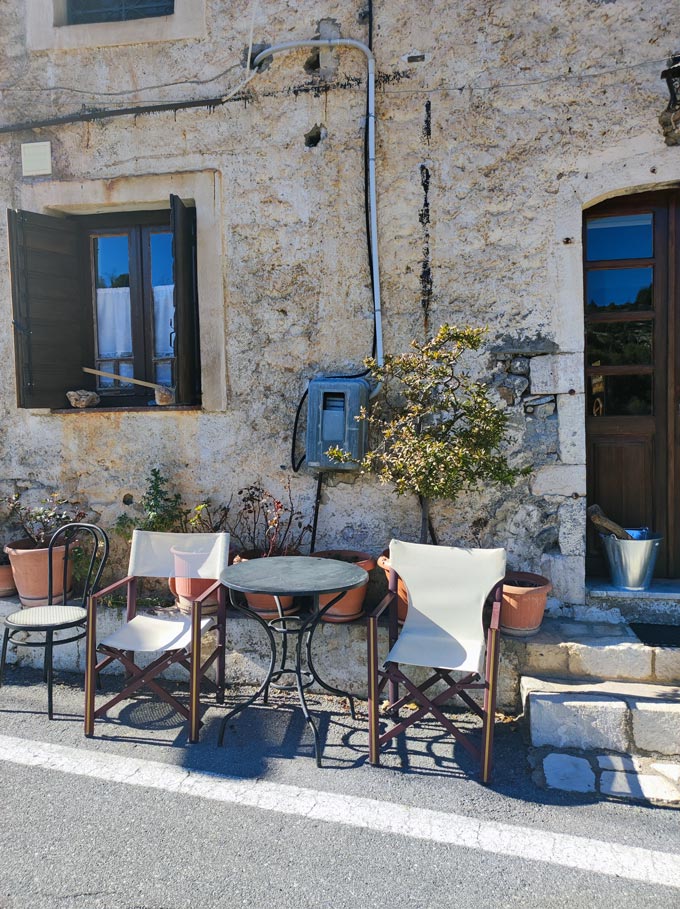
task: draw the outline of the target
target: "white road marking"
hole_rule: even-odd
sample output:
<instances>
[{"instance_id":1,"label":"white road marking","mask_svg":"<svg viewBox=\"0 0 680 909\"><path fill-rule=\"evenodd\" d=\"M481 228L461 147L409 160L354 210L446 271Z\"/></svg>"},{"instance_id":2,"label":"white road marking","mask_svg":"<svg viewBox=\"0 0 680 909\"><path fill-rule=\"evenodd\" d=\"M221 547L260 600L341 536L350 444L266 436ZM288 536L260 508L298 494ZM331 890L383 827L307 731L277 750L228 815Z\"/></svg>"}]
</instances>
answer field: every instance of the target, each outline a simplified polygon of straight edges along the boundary
<instances>
[{"instance_id":1,"label":"white road marking","mask_svg":"<svg viewBox=\"0 0 680 909\"><path fill-rule=\"evenodd\" d=\"M162 790L268 811L463 847L664 886L680 888L680 855L520 826L480 820L464 816L359 797L256 780L249 781L202 772L189 771L173 765L0 735L0 761L130 785Z\"/></svg>"}]
</instances>

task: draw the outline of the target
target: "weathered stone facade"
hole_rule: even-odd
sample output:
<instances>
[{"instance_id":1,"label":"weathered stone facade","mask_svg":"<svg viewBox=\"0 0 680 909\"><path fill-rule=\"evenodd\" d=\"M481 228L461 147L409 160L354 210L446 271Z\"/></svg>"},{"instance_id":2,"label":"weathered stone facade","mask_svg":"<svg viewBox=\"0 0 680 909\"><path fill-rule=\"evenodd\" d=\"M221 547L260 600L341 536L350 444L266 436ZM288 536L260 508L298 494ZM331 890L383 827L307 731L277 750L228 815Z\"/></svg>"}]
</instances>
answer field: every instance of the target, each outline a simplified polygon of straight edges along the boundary
<instances>
[{"instance_id":1,"label":"weathered stone facade","mask_svg":"<svg viewBox=\"0 0 680 909\"><path fill-rule=\"evenodd\" d=\"M668 100L660 72L676 38L671 7L649 0L563 0L524 3L439 0L428 2L373 3L373 46L377 67L377 191L385 350L397 353L446 321L488 326L487 348L475 368L490 379L510 416L513 462L534 471L513 489L434 505L434 521L442 541L504 545L511 566L550 575L557 603L584 604L585 469L581 218L584 208L612 196L678 184L680 151L665 144L658 119ZM282 54L225 104L21 129L0 134L0 195L6 207L42 212L81 213L165 206L170 191L196 202L203 404L199 411L157 408L150 412L31 411L16 408L10 275L5 221L0 222L0 303L6 328L0 339L0 491L56 489L83 500L106 528L123 509L123 495L139 496L151 467L160 467L191 502L207 495L219 501L260 475L277 488L290 473L291 432L297 403L312 376L356 371L372 349L372 304L365 238L363 156L366 74L362 54L344 49ZM176 2L176 18L104 25L54 27L53 0L4 3L0 9L2 126L90 111L227 96L243 79L253 5L249 0ZM318 545L381 550L392 535L417 538L418 506L367 477L328 476L319 518ZM368 41L365 2L277 0L256 6L253 33L256 47L328 33ZM52 142L52 176L22 177L20 143ZM316 477L304 467L293 479L294 494L312 509Z\"/></svg>"}]
</instances>

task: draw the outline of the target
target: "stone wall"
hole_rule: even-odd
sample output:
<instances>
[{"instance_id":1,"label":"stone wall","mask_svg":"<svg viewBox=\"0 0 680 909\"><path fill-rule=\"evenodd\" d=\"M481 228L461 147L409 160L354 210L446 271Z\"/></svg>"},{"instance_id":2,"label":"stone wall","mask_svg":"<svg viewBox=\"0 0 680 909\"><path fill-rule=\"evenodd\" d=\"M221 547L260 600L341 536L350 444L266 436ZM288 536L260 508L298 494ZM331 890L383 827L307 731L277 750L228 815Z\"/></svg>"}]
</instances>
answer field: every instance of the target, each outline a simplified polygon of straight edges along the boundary
<instances>
[{"instance_id":1,"label":"stone wall","mask_svg":"<svg viewBox=\"0 0 680 909\"><path fill-rule=\"evenodd\" d=\"M544 572L554 581L556 603L584 603L584 502L585 484L581 217L584 208L609 196L668 185L680 178L678 150L666 146L657 118L668 101L660 74L674 38L672 13L653 0L556 0L550 3L397 0L374 4L373 44L377 63L377 187L385 349L397 353L446 321L489 326L486 349L473 368L492 382L510 418L513 462L534 472L510 491L493 491L434 506L434 521L442 541L505 545L512 567ZM278 57L230 101L215 106L72 123L0 134L0 195L6 206L39 211L85 212L164 204L169 188L197 201L204 406L200 412L52 413L16 409L6 226L0 225L0 305L6 329L0 337L0 492L59 490L86 502L105 527L113 523L127 494L138 500L151 466L173 477L188 502L209 495L220 501L259 475L279 489L288 475L293 417L308 380L315 375L354 372L371 351L372 305L365 241L362 144L366 73L360 53L300 50ZM243 81L252 9L247 0L205 0L188 37L124 28L117 44L93 45L102 29L78 32L66 50L64 29L43 29L37 39L23 3L7 2L0 8L2 124L36 121L94 109L223 97ZM319 518L318 545L381 550L392 536L417 538L418 505L365 477L329 475ZM367 41L366 3L276 0L256 7L253 34L257 45L332 33ZM21 178L20 143L39 140L52 142L52 177ZM293 479L294 494L311 509L316 478L304 468Z\"/></svg>"}]
</instances>

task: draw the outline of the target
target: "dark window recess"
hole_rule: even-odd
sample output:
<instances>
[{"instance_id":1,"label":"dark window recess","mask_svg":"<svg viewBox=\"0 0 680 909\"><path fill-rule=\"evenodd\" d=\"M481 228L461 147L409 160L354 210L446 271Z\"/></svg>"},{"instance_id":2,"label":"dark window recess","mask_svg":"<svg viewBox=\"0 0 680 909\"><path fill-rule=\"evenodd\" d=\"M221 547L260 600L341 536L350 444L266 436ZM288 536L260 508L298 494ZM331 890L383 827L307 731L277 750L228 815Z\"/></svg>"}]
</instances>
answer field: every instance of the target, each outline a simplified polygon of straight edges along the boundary
<instances>
[{"instance_id":1,"label":"dark window recess","mask_svg":"<svg viewBox=\"0 0 680 909\"><path fill-rule=\"evenodd\" d=\"M134 406L154 403L153 391L124 380L128 377L174 387L177 404L192 404L200 401L200 371L196 282L195 213L174 196L170 198L170 212L134 212L104 216L60 218L19 211L8 211L11 259L18 406L60 408L68 406L65 392L81 388L96 389L104 406ZM124 377L119 380L92 376L81 371L84 365Z\"/></svg>"},{"instance_id":2,"label":"dark window recess","mask_svg":"<svg viewBox=\"0 0 680 909\"><path fill-rule=\"evenodd\" d=\"M71 25L91 23L120 21L154 17L166 16L174 13L174 0L118 0L67 0L67 24Z\"/></svg>"}]
</instances>

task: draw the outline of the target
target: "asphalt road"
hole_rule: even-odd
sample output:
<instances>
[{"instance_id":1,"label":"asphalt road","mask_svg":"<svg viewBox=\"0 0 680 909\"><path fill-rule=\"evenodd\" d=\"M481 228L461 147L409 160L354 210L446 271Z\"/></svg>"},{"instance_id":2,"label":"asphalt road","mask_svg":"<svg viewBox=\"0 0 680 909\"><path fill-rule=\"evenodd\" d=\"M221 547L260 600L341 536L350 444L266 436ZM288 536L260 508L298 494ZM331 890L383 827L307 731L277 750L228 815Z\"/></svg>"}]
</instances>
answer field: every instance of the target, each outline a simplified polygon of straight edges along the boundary
<instances>
[{"instance_id":1,"label":"asphalt road","mask_svg":"<svg viewBox=\"0 0 680 909\"><path fill-rule=\"evenodd\" d=\"M321 720L325 766L315 767L310 733L290 696L276 695L270 707L251 708L231 723L223 749L216 747L222 708L209 707L199 745L187 746L183 723L152 697L122 704L118 719L97 723L97 738L87 741L82 734L82 693L74 676L55 688L56 720L49 722L45 714L45 690L36 672L10 668L0 695L0 909L171 909L250 906L277 909L369 909L380 906L480 909L490 907L599 907L677 909L680 897L680 815L677 811L541 790L532 783L521 729L511 723L498 726L495 779L491 787L480 786L466 754L446 737L416 734L387 754L379 770L366 764L366 724L361 705L353 722L339 700L310 696L310 704Z\"/></svg>"}]
</instances>

